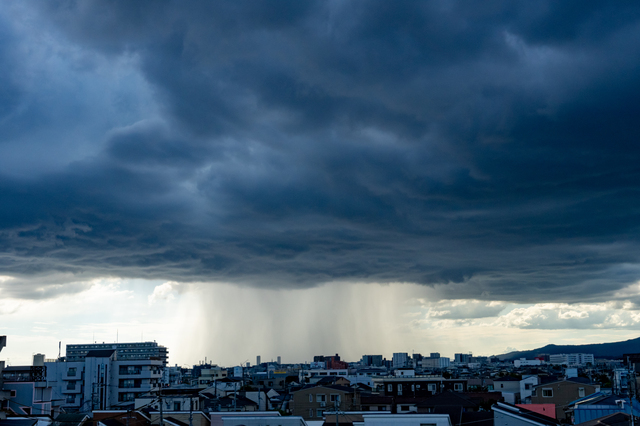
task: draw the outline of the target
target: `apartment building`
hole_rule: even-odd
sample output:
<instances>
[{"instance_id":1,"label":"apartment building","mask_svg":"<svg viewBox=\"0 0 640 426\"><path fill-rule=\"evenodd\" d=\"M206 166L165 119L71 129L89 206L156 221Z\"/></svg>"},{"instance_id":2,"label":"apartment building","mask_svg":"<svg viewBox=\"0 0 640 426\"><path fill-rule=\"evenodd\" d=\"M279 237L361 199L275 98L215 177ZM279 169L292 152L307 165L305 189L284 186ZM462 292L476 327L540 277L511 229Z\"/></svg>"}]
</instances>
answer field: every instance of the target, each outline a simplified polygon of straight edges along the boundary
<instances>
[{"instance_id":1,"label":"apartment building","mask_svg":"<svg viewBox=\"0 0 640 426\"><path fill-rule=\"evenodd\" d=\"M104 343L82 344L70 344L66 345L66 361L71 362L79 362L83 361L85 356L91 351L100 350L108 350L115 349L118 354L118 359L122 361L158 359L162 361L163 366L167 366L168 354L168 349L165 347L155 342L135 342L133 343Z\"/></svg>"},{"instance_id":2,"label":"apartment building","mask_svg":"<svg viewBox=\"0 0 640 426\"><path fill-rule=\"evenodd\" d=\"M133 404L136 397L149 392L158 390L162 379L163 361L158 359L131 360L131 359L119 360L117 349L107 349L105 350L93 350L86 353L82 361L71 362L67 361L46 362L46 373L47 381L52 388L54 406L63 408L67 411L105 410Z\"/></svg>"},{"instance_id":3,"label":"apartment building","mask_svg":"<svg viewBox=\"0 0 640 426\"><path fill-rule=\"evenodd\" d=\"M445 379L441 377L387 377L385 378L373 378L377 388L381 390L385 396L399 396L404 397L408 396L415 397L428 397L432 395L446 391L463 392L467 390L467 379Z\"/></svg>"},{"instance_id":4,"label":"apartment building","mask_svg":"<svg viewBox=\"0 0 640 426\"><path fill-rule=\"evenodd\" d=\"M570 366L580 366L590 364L594 364L594 354L574 353L572 354L555 354L549 356L549 362L552 364L558 364Z\"/></svg>"}]
</instances>

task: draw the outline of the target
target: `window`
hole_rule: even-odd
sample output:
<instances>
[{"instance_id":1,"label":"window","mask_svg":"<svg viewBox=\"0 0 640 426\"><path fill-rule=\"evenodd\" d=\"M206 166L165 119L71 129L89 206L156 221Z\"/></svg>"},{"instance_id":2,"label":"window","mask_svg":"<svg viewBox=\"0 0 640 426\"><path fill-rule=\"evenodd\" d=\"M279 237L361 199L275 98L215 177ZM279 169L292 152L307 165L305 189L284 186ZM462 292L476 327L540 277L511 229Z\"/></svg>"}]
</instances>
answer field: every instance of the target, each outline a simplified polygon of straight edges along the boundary
<instances>
[{"instance_id":1,"label":"window","mask_svg":"<svg viewBox=\"0 0 640 426\"><path fill-rule=\"evenodd\" d=\"M502 388L504 388L504 384L501 383L500 386Z\"/></svg>"},{"instance_id":2,"label":"window","mask_svg":"<svg viewBox=\"0 0 640 426\"><path fill-rule=\"evenodd\" d=\"M76 367L72 367L68 369L68 371L67 375L70 376L76 376L77 370L77 368Z\"/></svg>"},{"instance_id":3,"label":"window","mask_svg":"<svg viewBox=\"0 0 640 426\"><path fill-rule=\"evenodd\" d=\"M531 390L532 386L530 383L525 383L525 390Z\"/></svg>"},{"instance_id":4,"label":"window","mask_svg":"<svg viewBox=\"0 0 640 426\"><path fill-rule=\"evenodd\" d=\"M76 381L69 381L67 384L67 390L75 390L76 386Z\"/></svg>"},{"instance_id":5,"label":"window","mask_svg":"<svg viewBox=\"0 0 640 426\"><path fill-rule=\"evenodd\" d=\"M400 407L400 411L408 411L410 410L410 406L408 405L401 405Z\"/></svg>"},{"instance_id":6,"label":"window","mask_svg":"<svg viewBox=\"0 0 640 426\"><path fill-rule=\"evenodd\" d=\"M392 384L388 384L387 389L388 392L392 392L393 388L392 389Z\"/></svg>"},{"instance_id":7,"label":"window","mask_svg":"<svg viewBox=\"0 0 640 426\"><path fill-rule=\"evenodd\" d=\"M142 370L142 366L130 366L123 365L119 366L119 375L128 375L141 374Z\"/></svg>"},{"instance_id":8,"label":"window","mask_svg":"<svg viewBox=\"0 0 640 426\"><path fill-rule=\"evenodd\" d=\"M179 411L181 410L181 406L180 402L174 402L174 411Z\"/></svg>"},{"instance_id":9,"label":"window","mask_svg":"<svg viewBox=\"0 0 640 426\"><path fill-rule=\"evenodd\" d=\"M10 390L10 397L16 397L16 390Z\"/></svg>"},{"instance_id":10,"label":"window","mask_svg":"<svg viewBox=\"0 0 640 426\"><path fill-rule=\"evenodd\" d=\"M313 402L313 395L311 394L309 394L309 402Z\"/></svg>"},{"instance_id":11,"label":"window","mask_svg":"<svg viewBox=\"0 0 640 426\"><path fill-rule=\"evenodd\" d=\"M323 417L324 410L322 409L317 409L316 412L316 416L321 418L322 417Z\"/></svg>"},{"instance_id":12,"label":"window","mask_svg":"<svg viewBox=\"0 0 640 426\"><path fill-rule=\"evenodd\" d=\"M397 387L397 393L398 395L402 395L402 384L398 384Z\"/></svg>"},{"instance_id":13,"label":"window","mask_svg":"<svg viewBox=\"0 0 640 426\"><path fill-rule=\"evenodd\" d=\"M333 402L340 402L340 395L338 394L331 394L330 397L330 401Z\"/></svg>"},{"instance_id":14,"label":"window","mask_svg":"<svg viewBox=\"0 0 640 426\"><path fill-rule=\"evenodd\" d=\"M436 384L430 384L426 385L428 386L428 391L435 392L436 390Z\"/></svg>"},{"instance_id":15,"label":"window","mask_svg":"<svg viewBox=\"0 0 640 426\"><path fill-rule=\"evenodd\" d=\"M411 386L411 390L414 391L415 391L415 386L413 383Z\"/></svg>"},{"instance_id":16,"label":"window","mask_svg":"<svg viewBox=\"0 0 640 426\"><path fill-rule=\"evenodd\" d=\"M66 396L66 403L75 403L75 395L73 394L71 394Z\"/></svg>"},{"instance_id":17,"label":"window","mask_svg":"<svg viewBox=\"0 0 640 426\"><path fill-rule=\"evenodd\" d=\"M463 389L463 384L461 383L455 383L454 386L454 391L462 391Z\"/></svg>"},{"instance_id":18,"label":"window","mask_svg":"<svg viewBox=\"0 0 640 426\"><path fill-rule=\"evenodd\" d=\"M553 390L551 389L542 389L542 397L553 397Z\"/></svg>"},{"instance_id":19,"label":"window","mask_svg":"<svg viewBox=\"0 0 640 426\"><path fill-rule=\"evenodd\" d=\"M316 402L326 402L326 395L324 394L316 394Z\"/></svg>"},{"instance_id":20,"label":"window","mask_svg":"<svg viewBox=\"0 0 640 426\"><path fill-rule=\"evenodd\" d=\"M578 391L579 397L584 397L585 395L585 388L579 388Z\"/></svg>"}]
</instances>

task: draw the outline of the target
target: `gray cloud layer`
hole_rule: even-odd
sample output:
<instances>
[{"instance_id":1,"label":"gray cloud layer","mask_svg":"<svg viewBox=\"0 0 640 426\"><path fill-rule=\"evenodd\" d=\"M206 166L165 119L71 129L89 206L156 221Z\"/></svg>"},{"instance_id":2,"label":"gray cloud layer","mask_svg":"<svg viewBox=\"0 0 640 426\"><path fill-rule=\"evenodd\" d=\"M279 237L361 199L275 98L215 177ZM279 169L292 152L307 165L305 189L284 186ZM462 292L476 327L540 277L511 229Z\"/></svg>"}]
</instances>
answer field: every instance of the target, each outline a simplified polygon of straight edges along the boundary
<instances>
[{"instance_id":1,"label":"gray cloud layer","mask_svg":"<svg viewBox=\"0 0 640 426\"><path fill-rule=\"evenodd\" d=\"M537 1L468 3L452 1L410 2L190 2L62 1L3 6L0 42L0 126L0 272L29 282L108 275L188 281L221 280L263 286L308 286L332 280L394 281L452 285L444 288L445 297L529 301L601 300L639 278L638 220L640 216L639 180L640 6L635 3ZM42 32L57 51L35 49Z\"/></svg>"}]
</instances>

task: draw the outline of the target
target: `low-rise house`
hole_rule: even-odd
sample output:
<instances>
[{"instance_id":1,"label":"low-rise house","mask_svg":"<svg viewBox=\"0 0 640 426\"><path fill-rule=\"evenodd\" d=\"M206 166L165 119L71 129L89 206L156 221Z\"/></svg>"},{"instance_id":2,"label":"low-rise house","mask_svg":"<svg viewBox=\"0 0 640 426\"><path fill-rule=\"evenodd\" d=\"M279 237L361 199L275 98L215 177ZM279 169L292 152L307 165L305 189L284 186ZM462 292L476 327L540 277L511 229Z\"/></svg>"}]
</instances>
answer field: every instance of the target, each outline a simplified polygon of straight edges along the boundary
<instances>
[{"instance_id":1,"label":"low-rise house","mask_svg":"<svg viewBox=\"0 0 640 426\"><path fill-rule=\"evenodd\" d=\"M163 405L163 410L170 411L187 411L192 410L197 411L202 409L202 401L203 397L200 393L200 389L196 388L167 388L157 392L139 397L134 400L134 409L140 409L147 406L151 409L159 410L160 406L159 397L161 397Z\"/></svg>"},{"instance_id":2,"label":"low-rise house","mask_svg":"<svg viewBox=\"0 0 640 426\"><path fill-rule=\"evenodd\" d=\"M594 394L600 390L599 385L591 385L570 380L564 380L538 385L534 387L531 398L531 403L536 404L555 404L556 408L556 418L562 420L566 418L565 411L570 403L586 396Z\"/></svg>"},{"instance_id":3,"label":"low-rise house","mask_svg":"<svg viewBox=\"0 0 640 426\"><path fill-rule=\"evenodd\" d=\"M494 426L557 426L561 424L558 421L547 416L539 414L533 411L503 402L497 402L492 408L494 415Z\"/></svg>"},{"instance_id":4,"label":"low-rise house","mask_svg":"<svg viewBox=\"0 0 640 426\"><path fill-rule=\"evenodd\" d=\"M93 411L93 423L97 426L116 426L120 425L133 426L150 426L151 422L151 418L141 411L135 410L105 410L97 411Z\"/></svg>"},{"instance_id":5,"label":"low-rise house","mask_svg":"<svg viewBox=\"0 0 640 426\"><path fill-rule=\"evenodd\" d=\"M523 408L551 418L556 419L556 408L554 404L533 404L527 403L529 404L516 404L517 407Z\"/></svg>"},{"instance_id":6,"label":"low-rise house","mask_svg":"<svg viewBox=\"0 0 640 426\"><path fill-rule=\"evenodd\" d=\"M83 426L90 423L90 416L84 413L61 413L55 417L52 426Z\"/></svg>"},{"instance_id":7,"label":"low-rise house","mask_svg":"<svg viewBox=\"0 0 640 426\"><path fill-rule=\"evenodd\" d=\"M448 415L434 414L391 414L385 415L363 414L364 426L420 426L424 425L439 426L452 426L452 423Z\"/></svg>"},{"instance_id":8,"label":"low-rise house","mask_svg":"<svg viewBox=\"0 0 640 426\"><path fill-rule=\"evenodd\" d=\"M524 403L531 403L531 397L533 392L533 388L539 384L539 380L538 376L534 375L527 376L523 376L522 380L520 380L519 385L519 401L517 402Z\"/></svg>"},{"instance_id":9,"label":"low-rise house","mask_svg":"<svg viewBox=\"0 0 640 426\"><path fill-rule=\"evenodd\" d=\"M262 426L272 424L275 426L307 426L307 424L303 418L298 416L290 416L282 417L278 416L277 418L261 416L244 416L242 417L232 416L222 417L223 426Z\"/></svg>"},{"instance_id":10,"label":"low-rise house","mask_svg":"<svg viewBox=\"0 0 640 426\"><path fill-rule=\"evenodd\" d=\"M245 418L250 419L261 418L263 425L270 425L277 426L282 424L276 421L283 418L279 412L210 412L209 415L211 426L225 426L224 420L228 418L243 419Z\"/></svg>"},{"instance_id":11,"label":"low-rise house","mask_svg":"<svg viewBox=\"0 0 640 426\"><path fill-rule=\"evenodd\" d=\"M450 407L457 412L474 411L479 411L480 405L464 394L453 392L444 392L421 400L417 403L418 413L439 413L439 409L446 409L448 413Z\"/></svg>"},{"instance_id":12,"label":"low-rise house","mask_svg":"<svg viewBox=\"0 0 640 426\"><path fill-rule=\"evenodd\" d=\"M299 416L307 420L319 420L323 418L324 412L333 410L337 407L340 410L361 410L361 396L358 390L343 386L335 385L321 386L313 385L309 385L292 393L293 397L291 407L292 415Z\"/></svg>"},{"instance_id":13,"label":"low-rise house","mask_svg":"<svg viewBox=\"0 0 640 426\"><path fill-rule=\"evenodd\" d=\"M574 424L580 424L591 421L598 418L621 412L623 413L632 414L637 417L640 417L640 402L634 399L631 399L625 396L615 395L607 395L599 392L578 400L571 403L566 411L571 415Z\"/></svg>"},{"instance_id":14,"label":"low-rise house","mask_svg":"<svg viewBox=\"0 0 640 426\"><path fill-rule=\"evenodd\" d=\"M628 413L617 412L611 414L600 417L580 424L582 426L628 426L632 424L631 417Z\"/></svg>"},{"instance_id":15,"label":"low-rise house","mask_svg":"<svg viewBox=\"0 0 640 426\"><path fill-rule=\"evenodd\" d=\"M191 424L194 426L211 426L211 422L208 414L202 411L168 411L163 413L163 418L171 418L174 420L174 424L178 424L181 422L187 425ZM160 413L157 411L151 411L149 414L151 421L151 425L160 425Z\"/></svg>"},{"instance_id":16,"label":"low-rise house","mask_svg":"<svg viewBox=\"0 0 640 426\"><path fill-rule=\"evenodd\" d=\"M501 392L504 401L511 404L515 404L520 402L520 383L521 379L511 376L506 376L502 377L493 379L494 386L494 390Z\"/></svg>"},{"instance_id":17,"label":"low-rise house","mask_svg":"<svg viewBox=\"0 0 640 426\"><path fill-rule=\"evenodd\" d=\"M388 396L376 395L362 395L361 400L361 411L387 412L391 412L394 401L393 397Z\"/></svg>"}]
</instances>

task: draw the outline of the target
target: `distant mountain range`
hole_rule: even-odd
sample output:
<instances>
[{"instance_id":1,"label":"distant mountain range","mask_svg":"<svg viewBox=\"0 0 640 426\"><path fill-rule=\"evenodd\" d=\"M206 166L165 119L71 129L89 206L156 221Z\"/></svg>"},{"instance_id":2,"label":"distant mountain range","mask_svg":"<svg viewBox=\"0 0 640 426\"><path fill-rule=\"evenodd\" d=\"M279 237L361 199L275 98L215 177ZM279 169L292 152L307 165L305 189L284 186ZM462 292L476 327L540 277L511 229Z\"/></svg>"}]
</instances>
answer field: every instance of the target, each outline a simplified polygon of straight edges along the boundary
<instances>
[{"instance_id":1,"label":"distant mountain range","mask_svg":"<svg viewBox=\"0 0 640 426\"><path fill-rule=\"evenodd\" d=\"M636 353L640 353L640 338L619 342L596 344L574 345L559 345L551 344L537 349L525 351L517 351L499 355L498 358L502 360L511 360L523 358L530 359L542 354L582 353L586 353L593 354L595 358L617 359L621 359L623 354Z\"/></svg>"}]
</instances>

